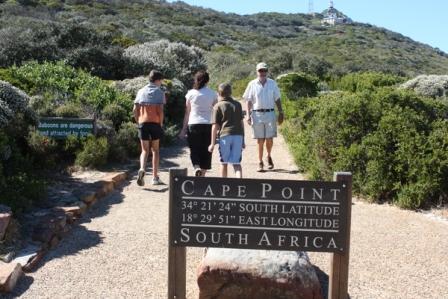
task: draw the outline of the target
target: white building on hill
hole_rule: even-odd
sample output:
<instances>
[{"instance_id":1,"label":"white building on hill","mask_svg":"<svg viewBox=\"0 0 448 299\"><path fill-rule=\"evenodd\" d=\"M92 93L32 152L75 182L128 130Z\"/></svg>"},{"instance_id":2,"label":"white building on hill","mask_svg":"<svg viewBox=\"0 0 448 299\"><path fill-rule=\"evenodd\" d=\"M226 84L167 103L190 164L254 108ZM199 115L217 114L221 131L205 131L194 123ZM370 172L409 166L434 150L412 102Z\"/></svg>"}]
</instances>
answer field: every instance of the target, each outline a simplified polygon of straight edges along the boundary
<instances>
[{"instance_id":1,"label":"white building on hill","mask_svg":"<svg viewBox=\"0 0 448 299\"><path fill-rule=\"evenodd\" d=\"M352 22L353 21L349 18L343 17L338 16L338 13L334 6L333 0L330 0L329 7L324 17L321 22L322 25L328 25L333 26L339 24L351 24Z\"/></svg>"}]
</instances>

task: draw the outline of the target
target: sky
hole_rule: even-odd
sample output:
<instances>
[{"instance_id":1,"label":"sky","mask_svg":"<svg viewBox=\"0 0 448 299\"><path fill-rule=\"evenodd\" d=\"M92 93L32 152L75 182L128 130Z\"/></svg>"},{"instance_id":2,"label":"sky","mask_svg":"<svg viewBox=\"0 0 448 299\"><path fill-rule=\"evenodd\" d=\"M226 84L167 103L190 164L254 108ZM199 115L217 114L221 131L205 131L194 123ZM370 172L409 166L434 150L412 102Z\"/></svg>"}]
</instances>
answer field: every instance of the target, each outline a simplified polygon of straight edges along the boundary
<instances>
[{"instance_id":1,"label":"sky","mask_svg":"<svg viewBox=\"0 0 448 299\"><path fill-rule=\"evenodd\" d=\"M367 23L388 29L402 34L418 41L440 49L448 54L448 0L426 0L422 1L408 0L334 0L334 7L342 12L349 17L358 22ZM209 0L183 0L188 4L210 8L220 11L242 14L250 14L261 12L306 13L309 11L309 0ZM314 0L314 12L320 12L328 7L329 0Z\"/></svg>"}]
</instances>

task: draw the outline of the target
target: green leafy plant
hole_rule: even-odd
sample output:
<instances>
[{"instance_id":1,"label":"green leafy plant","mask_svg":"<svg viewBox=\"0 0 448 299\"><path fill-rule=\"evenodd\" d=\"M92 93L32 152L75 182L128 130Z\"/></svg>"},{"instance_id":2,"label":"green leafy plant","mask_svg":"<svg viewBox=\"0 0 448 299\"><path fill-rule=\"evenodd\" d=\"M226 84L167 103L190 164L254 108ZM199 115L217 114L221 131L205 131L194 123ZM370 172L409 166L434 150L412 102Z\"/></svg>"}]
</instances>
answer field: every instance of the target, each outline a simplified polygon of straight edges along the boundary
<instances>
[{"instance_id":1,"label":"green leafy plant","mask_svg":"<svg viewBox=\"0 0 448 299\"><path fill-rule=\"evenodd\" d=\"M86 140L82 150L77 154L75 163L81 167L92 168L97 168L105 165L107 161L108 156L109 148L108 142L106 137L95 138L94 136L89 136Z\"/></svg>"}]
</instances>

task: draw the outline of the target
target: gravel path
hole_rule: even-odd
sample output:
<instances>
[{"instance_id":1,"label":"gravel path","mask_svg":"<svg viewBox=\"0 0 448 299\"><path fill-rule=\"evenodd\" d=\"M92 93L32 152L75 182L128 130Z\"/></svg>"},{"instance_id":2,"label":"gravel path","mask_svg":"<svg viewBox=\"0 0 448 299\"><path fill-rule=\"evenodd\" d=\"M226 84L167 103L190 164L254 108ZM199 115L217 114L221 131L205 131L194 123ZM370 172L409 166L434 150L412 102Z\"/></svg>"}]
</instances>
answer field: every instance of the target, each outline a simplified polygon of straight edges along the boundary
<instances>
[{"instance_id":1,"label":"gravel path","mask_svg":"<svg viewBox=\"0 0 448 299\"><path fill-rule=\"evenodd\" d=\"M135 177L130 183L103 200L84 217L84 221L74 227L71 233L57 247L49 253L37 271L23 278L12 297L33 298L166 298L167 282L167 269L168 185L137 187ZM355 201L352 213L352 231L349 291L351 298L448 298L448 290L446 280L448 276L448 221L433 218L413 212L405 211L386 205L373 205ZM256 143L247 137L248 145L243 155L244 178L301 179L282 137L275 140L273 157L277 172L256 173ZM173 147L162 150L162 166L161 179L168 183L168 168L173 167L190 167L188 153L185 147ZM195 281L195 271L203 250L190 247L187 252L187 286L188 298L197 298L198 291ZM329 271L329 254L310 253L311 261L325 273ZM214 156L214 170L210 175L217 176L218 165Z\"/></svg>"}]
</instances>

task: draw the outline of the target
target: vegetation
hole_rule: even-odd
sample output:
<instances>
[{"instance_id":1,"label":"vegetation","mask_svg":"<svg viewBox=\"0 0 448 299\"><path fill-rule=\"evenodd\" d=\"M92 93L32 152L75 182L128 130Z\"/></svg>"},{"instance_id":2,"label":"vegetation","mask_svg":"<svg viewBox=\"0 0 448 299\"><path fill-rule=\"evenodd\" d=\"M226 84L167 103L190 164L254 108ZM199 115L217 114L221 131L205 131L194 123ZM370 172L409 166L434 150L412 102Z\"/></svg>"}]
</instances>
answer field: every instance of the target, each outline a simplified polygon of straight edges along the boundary
<instances>
[{"instance_id":1,"label":"vegetation","mask_svg":"<svg viewBox=\"0 0 448 299\"><path fill-rule=\"evenodd\" d=\"M147 69L136 72L136 67L129 59L129 53L148 46L170 42L193 46L194 55L203 50L210 70L218 82L240 80L254 73L254 65L262 59L271 65L274 76L293 71L311 74L323 79L327 74L339 75L360 71L373 71L413 77L422 73L443 74L448 73L448 55L442 51L414 41L398 33L367 24L357 23L350 25L330 27L319 26L323 15L265 13L243 16L190 6L182 2L169 3L165 1L147 0L115 1L111 0L81 1L44 0L18 1L11 0L0 4L2 15L0 22L0 67L6 67L29 60L45 61L63 60L76 68L80 67L101 78L120 80L148 73ZM168 78L176 77L184 82L183 74L171 76L177 65L167 64ZM187 53L186 59L190 59L189 50L183 52L171 51L170 46L158 49L167 54ZM187 60L180 59L180 65L185 66ZM154 55L152 50L147 55Z\"/></svg>"},{"instance_id":2,"label":"vegetation","mask_svg":"<svg viewBox=\"0 0 448 299\"><path fill-rule=\"evenodd\" d=\"M440 100L422 97L411 92L389 87L377 87L372 89L326 93L314 98L304 98L288 102L288 120L283 130L297 163L315 179L331 179L333 172L343 170L352 172L354 176L354 190L371 200L380 202L389 201L396 203L401 207L415 209L442 202L448 202L448 191L445 183L448 179L448 122L446 118L448 114L448 105ZM361 86L369 86L371 76L368 74L350 75ZM384 82L389 82L389 76L384 74Z\"/></svg>"},{"instance_id":3,"label":"vegetation","mask_svg":"<svg viewBox=\"0 0 448 299\"><path fill-rule=\"evenodd\" d=\"M412 90L421 95L430 97L435 98L448 99L448 75L443 75L439 76L435 75L421 75L417 77L406 82L401 85L402 88Z\"/></svg>"},{"instance_id":4,"label":"vegetation","mask_svg":"<svg viewBox=\"0 0 448 299\"><path fill-rule=\"evenodd\" d=\"M334 170L352 171L354 175L354 189L371 200L394 202L405 208L418 208L439 202L447 203L448 159L447 90L448 54L385 29L359 23L344 26L324 27L320 25L321 15L265 13L243 16L190 6L182 2L169 3L162 0L133 0L127 1L105 0L0 0L0 124L0 202L8 204L16 211L22 211L45 196L45 183L38 169L58 168L57 160L83 167L100 167L109 161L122 161L139 154L137 131L133 122L131 109L137 91L148 83L147 76L151 68L160 69L167 79L163 82L168 98L165 108L165 145L173 140L182 121L186 92L191 86L193 73L206 68L211 74L211 88L222 82L232 82L234 96L241 96L250 80L255 79L255 64L263 60L270 65L271 76L276 77L283 94L287 116L284 132L298 164L314 178L330 178ZM35 128L39 116L81 117L96 118L98 131L95 137L54 140L39 134ZM436 74L427 77L421 73Z\"/></svg>"}]
</instances>

